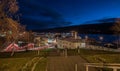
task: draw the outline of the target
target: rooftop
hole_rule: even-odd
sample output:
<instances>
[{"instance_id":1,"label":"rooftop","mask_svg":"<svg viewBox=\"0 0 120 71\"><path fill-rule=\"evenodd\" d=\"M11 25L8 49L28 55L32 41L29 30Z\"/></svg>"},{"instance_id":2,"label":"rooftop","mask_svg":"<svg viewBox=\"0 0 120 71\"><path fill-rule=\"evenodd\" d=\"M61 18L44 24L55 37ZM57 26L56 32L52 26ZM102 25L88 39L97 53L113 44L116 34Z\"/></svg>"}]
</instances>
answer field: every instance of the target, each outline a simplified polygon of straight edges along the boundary
<instances>
[{"instance_id":1,"label":"rooftop","mask_svg":"<svg viewBox=\"0 0 120 71\"><path fill-rule=\"evenodd\" d=\"M69 37L67 38L63 38L59 39L62 40L75 43L76 42L82 42L84 40L79 38L75 39L74 37Z\"/></svg>"}]
</instances>

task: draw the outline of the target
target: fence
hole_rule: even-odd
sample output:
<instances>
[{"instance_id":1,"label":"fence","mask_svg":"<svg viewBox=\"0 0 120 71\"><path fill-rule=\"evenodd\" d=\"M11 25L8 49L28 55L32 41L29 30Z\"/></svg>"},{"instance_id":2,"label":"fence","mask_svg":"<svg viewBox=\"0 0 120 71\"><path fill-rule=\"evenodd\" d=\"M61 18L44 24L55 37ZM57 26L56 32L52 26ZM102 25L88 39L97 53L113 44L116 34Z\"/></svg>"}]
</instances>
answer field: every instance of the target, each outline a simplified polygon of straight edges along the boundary
<instances>
[{"instance_id":1,"label":"fence","mask_svg":"<svg viewBox=\"0 0 120 71\"><path fill-rule=\"evenodd\" d=\"M118 71L116 70L120 69L120 64L114 63L87 63L85 64L86 68L86 71L89 71L89 67L100 68L109 68L113 70L114 71Z\"/></svg>"}]
</instances>

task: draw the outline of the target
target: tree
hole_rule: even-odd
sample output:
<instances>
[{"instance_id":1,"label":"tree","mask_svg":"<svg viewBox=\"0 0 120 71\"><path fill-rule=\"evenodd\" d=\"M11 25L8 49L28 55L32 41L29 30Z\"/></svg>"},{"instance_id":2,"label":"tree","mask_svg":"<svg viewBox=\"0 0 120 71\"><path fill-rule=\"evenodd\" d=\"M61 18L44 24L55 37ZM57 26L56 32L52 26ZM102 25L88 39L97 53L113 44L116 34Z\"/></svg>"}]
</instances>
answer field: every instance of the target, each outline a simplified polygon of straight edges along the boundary
<instances>
[{"instance_id":1,"label":"tree","mask_svg":"<svg viewBox=\"0 0 120 71\"><path fill-rule=\"evenodd\" d=\"M19 9L18 3L17 0L0 0L0 43L2 40L3 43L1 45L7 42L8 43L16 42L20 40L21 39L27 42L28 42L33 40L34 39L29 37L34 35L31 33L33 32L29 32L25 31L25 26L21 26L19 22L18 24L19 16L19 14L17 13ZM4 37L5 41L4 43L2 39L3 39ZM4 47L6 47L5 45Z\"/></svg>"},{"instance_id":2,"label":"tree","mask_svg":"<svg viewBox=\"0 0 120 71\"><path fill-rule=\"evenodd\" d=\"M112 29L117 36L119 37L117 43L118 41L117 45L118 44L117 46L119 47L120 41L120 19L117 19L117 21L112 27Z\"/></svg>"},{"instance_id":3,"label":"tree","mask_svg":"<svg viewBox=\"0 0 120 71\"><path fill-rule=\"evenodd\" d=\"M20 26L16 20L13 20L13 16L14 17L16 12L17 12L19 8L18 7L17 1L15 0L0 0L0 34L4 35L6 39L6 41L10 41L12 39L16 39L16 35L18 35L19 26Z\"/></svg>"},{"instance_id":4,"label":"tree","mask_svg":"<svg viewBox=\"0 0 120 71\"><path fill-rule=\"evenodd\" d=\"M8 17L9 16L10 18L10 14L11 15L15 16L12 14L15 14L19 9L19 8L18 4L16 0L0 0L0 13L1 11L0 15L1 13L3 17Z\"/></svg>"}]
</instances>

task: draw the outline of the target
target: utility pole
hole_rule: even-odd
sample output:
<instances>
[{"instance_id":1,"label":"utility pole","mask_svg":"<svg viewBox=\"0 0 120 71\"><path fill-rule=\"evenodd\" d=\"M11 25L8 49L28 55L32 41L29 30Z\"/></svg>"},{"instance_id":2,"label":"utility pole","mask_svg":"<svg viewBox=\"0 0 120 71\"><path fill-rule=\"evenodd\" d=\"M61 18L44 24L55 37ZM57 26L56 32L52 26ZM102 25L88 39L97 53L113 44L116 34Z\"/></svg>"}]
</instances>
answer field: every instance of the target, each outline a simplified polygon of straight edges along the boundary
<instances>
[{"instance_id":1,"label":"utility pole","mask_svg":"<svg viewBox=\"0 0 120 71\"><path fill-rule=\"evenodd\" d=\"M69 56L67 54L67 47L65 50L65 57Z\"/></svg>"}]
</instances>

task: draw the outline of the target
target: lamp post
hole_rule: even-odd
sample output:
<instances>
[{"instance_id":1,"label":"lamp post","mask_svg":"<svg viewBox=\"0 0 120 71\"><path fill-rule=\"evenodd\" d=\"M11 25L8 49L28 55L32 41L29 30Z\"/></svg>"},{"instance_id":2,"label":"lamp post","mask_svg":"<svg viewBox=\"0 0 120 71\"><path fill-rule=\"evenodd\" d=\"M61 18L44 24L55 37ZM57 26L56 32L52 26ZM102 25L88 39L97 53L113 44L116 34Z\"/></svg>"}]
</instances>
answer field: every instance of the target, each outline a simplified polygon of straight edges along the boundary
<instances>
[{"instance_id":1,"label":"lamp post","mask_svg":"<svg viewBox=\"0 0 120 71\"><path fill-rule=\"evenodd\" d=\"M88 36L87 35L85 37L86 47L89 45L87 44L88 42Z\"/></svg>"},{"instance_id":2,"label":"lamp post","mask_svg":"<svg viewBox=\"0 0 120 71\"><path fill-rule=\"evenodd\" d=\"M102 44L103 38L103 36L100 36L99 38L100 40L100 44Z\"/></svg>"},{"instance_id":3,"label":"lamp post","mask_svg":"<svg viewBox=\"0 0 120 71\"><path fill-rule=\"evenodd\" d=\"M86 34L85 39L88 39L88 36Z\"/></svg>"}]
</instances>

